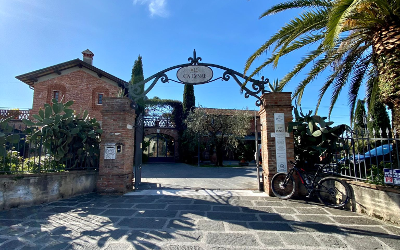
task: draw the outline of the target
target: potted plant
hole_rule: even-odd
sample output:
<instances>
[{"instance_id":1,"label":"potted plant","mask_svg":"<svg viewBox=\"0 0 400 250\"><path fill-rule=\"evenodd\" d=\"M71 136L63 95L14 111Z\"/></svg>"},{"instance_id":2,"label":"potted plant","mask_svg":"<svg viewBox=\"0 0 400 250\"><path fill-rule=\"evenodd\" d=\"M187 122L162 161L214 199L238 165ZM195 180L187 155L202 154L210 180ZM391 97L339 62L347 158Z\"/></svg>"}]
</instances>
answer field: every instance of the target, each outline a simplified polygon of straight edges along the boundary
<instances>
[{"instance_id":1,"label":"potted plant","mask_svg":"<svg viewBox=\"0 0 400 250\"><path fill-rule=\"evenodd\" d=\"M239 159L239 165L242 166L248 166L249 164L247 161L244 153L241 153L243 154L238 157Z\"/></svg>"}]
</instances>

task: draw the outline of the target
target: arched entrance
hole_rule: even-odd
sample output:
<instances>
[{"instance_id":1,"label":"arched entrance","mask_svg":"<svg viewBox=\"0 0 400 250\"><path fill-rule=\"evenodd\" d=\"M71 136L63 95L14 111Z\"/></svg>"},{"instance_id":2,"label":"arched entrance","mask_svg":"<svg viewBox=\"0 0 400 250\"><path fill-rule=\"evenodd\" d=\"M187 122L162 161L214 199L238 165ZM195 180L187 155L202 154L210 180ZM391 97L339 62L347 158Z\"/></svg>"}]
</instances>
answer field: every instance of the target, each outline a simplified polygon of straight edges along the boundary
<instances>
[{"instance_id":1,"label":"arched entrance","mask_svg":"<svg viewBox=\"0 0 400 250\"><path fill-rule=\"evenodd\" d=\"M260 80L247 77L236 71L220 65L207 63L202 63L202 57L197 57L195 49L192 57L188 58L189 63L172 66L157 73L138 83L124 86L129 89L129 96L131 100L135 101L143 99L159 81L166 83L171 81L183 84L196 85L204 84L218 80L226 81L233 80L237 83L244 94L245 98L252 96L256 98L256 106L261 106L263 103L261 96L269 91L265 90L264 85L269 83L268 78ZM161 161L170 160L166 149L168 146L167 140L170 146L172 141L164 137L160 138L160 135L148 137L146 143L143 132L145 125L141 123L141 130L136 127L135 138L141 138L145 144L151 144L147 150L147 154L150 161ZM142 162L135 160L134 175L141 177L141 170ZM135 145L135 155L142 154L145 149L141 143ZM177 70L176 75L177 80L169 78L167 73L173 70ZM222 76L218 77L214 76L213 68L223 71ZM141 179L135 177L135 189L141 183ZM257 182L259 178L258 154L257 155ZM256 150L258 153L258 143L256 143ZM247 87L245 83L248 83Z\"/></svg>"},{"instance_id":2,"label":"arched entrance","mask_svg":"<svg viewBox=\"0 0 400 250\"><path fill-rule=\"evenodd\" d=\"M261 124L262 158L262 166L264 181L264 190L269 193L270 180L276 171L287 167L288 160L294 160L293 138L285 131L287 122L292 121L291 92L281 92L267 93L263 86L268 83L268 79L260 81L246 77L234 70L218 65L206 63L200 63L201 59L194 52L193 57L189 58L190 63L173 66L157 73L141 82L135 85L123 86L129 89L129 98L109 97L105 98L102 111L103 121L103 131L100 158L99 176L97 184L98 192L114 193L130 191L132 184L132 162L135 161L134 172L134 184L136 189L141 182L141 175L143 140L146 133L142 114L137 116L134 109L138 103L131 102L144 97L160 79L163 83L174 81L179 83L196 85L206 83L220 79L224 81L231 79L235 80L247 98L251 95L257 99L256 105L261 107L259 112ZM156 136L148 139L158 145L156 150L157 156L167 151L167 139L172 143L172 139L164 137L160 140L157 130ZM174 69L178 69L180 76L177 81L169 78L165 73ZM224 70L222 77L213 78L212 67ZM260 181L259 167L257 158L257 182ZM147 89L143 91L144 84L153 81ZM110 151L115 153L111 155L104 153ZM249 89L243 84L248 81ZM158 130L163 134L160 128L151 128ZM175 138L175 155L177 142ZM160 147L165 147L165 150L159 150ZM258 143L256 147L258 153ZM167 153L163 155L168 157Z\"/></svg>"},{"instance_id":3,"label":"arched entrance","mask_svg":"<svg viewBox=\"0 0 400 250\"><path fill-rule=\"evenodd\" d=\"M165 134L158 133L154 134L149 134L144 137L144 142L145 146L143 149L143 153L147 158L148 163L158 162L174 162L175 158L175 139L171 136Z\"/></svg>"}]
</instances>

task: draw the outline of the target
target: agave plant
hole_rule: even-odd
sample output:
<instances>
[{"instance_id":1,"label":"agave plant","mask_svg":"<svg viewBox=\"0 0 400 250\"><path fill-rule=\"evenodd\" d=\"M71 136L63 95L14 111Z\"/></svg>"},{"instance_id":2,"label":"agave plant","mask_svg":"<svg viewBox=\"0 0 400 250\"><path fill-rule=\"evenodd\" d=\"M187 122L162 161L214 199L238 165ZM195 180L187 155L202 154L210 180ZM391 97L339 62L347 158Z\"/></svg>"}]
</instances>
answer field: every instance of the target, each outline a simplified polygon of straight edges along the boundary
<instances>
[{"instance_id":1,"label":"agave plant","mask_svg":"<svg viewBox=\"0 0 400 250\"><path fill-rule=\"evenodd\" d=\"M274 80L272 84L269 81L268 84L271 91L272 92L282 92L282 88L279 84L279 80L277 79L275 80Z\"/></svg>"},{"instance_id":2,"label":"agave plant","mask_svg":"<svg viewBox=\"0 0 400 250\"><path fill-rule=\"evenodd\" d=\"M345 131L351 129L346 125L344 124L332 127L333 122L329 121L325 121L328 117L321 117L317 115L312 115L311 109L308 113L304 114L301 109L298 112L297 106L294 110L295 117L295 121L290 123L288 131L293 132L295 145L295 155L301 162L313 164L318 162L321 156L330 157L336 152L342 150L345 146L340 137Z\"/></svg>"}]
</instances>

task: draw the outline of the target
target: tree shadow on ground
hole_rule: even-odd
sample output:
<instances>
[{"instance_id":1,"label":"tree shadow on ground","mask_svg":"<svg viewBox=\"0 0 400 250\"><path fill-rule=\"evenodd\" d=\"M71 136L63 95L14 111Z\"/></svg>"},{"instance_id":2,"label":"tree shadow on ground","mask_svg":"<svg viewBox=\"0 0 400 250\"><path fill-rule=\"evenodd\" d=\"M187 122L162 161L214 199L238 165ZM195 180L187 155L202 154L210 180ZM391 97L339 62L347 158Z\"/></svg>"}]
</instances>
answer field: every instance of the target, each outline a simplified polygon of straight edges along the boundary
<instances>
[{"instance_id":1,"label":"tree shadow on ground","mask_svg":"<svg viewBox=\"0 0 400 250\"><path fill-rule=\"evenodd\" d=\"M348 248L365 246L366 249L382 247L382 243L397 250L400 237L400 227L383 224L382 222L346 211L326 208L312 201L284 201L271 197L219 195L210 191L208 196L176 196L160 195L104 196L93 194L79 196L43 205L0 212L0 249L95 249L99 248L114 249L178 249L180 245L190 246L194 249L202 249L214 246L237 247L288 247L308 246L317 248L336 247Z\"/></svg>"}]
</instances>

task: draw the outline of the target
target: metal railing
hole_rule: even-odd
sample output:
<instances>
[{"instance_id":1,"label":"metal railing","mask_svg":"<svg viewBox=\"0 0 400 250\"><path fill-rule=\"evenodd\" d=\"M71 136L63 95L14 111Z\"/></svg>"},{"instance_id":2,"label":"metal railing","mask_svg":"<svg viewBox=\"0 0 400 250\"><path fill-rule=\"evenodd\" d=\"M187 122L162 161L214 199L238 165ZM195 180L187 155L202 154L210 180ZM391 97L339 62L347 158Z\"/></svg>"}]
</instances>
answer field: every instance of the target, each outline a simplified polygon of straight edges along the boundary
<instances>
[{"instance_id":1,"label":"metal railing","mask_svg":"<svg viewBox=\"0 0 400 250\"><path fill-rule=\"evenodd\" d=\"M348 178L352 178L358 180L377 184L400 185L400 162L399 158L400 144L400 140L397 136L396 132L394 130L392 137L388 128L383 135L382 130L376 132L374 130L371 136L368 132L363 133L359 133L351 131L346 132L342 137L342 142L345 149L337 152L332 157L336 167L335 173Z\"/></svg>"},{"instance_id":2,"label":"metal railing","mask_svg":"<svg viewBox=\"0 0 400 250\"><path fill-rule=\"evenodd\" d=\"M12 109L0 109L0 118L4 118L3 119L11 117L11 119L19 119L17 120L27 119L29 118L30 110Z\"/></svg>"},{"instance_id":3,"label":"metal railing","mask_svg":"<svg viewBox=\"0 0 400 250\"><path fill-rule=\"evenodd\" d=\"M36 173L59 172L74 170L97 170L99 161L97 156L91 163L87 160L83 161L77 161L71 146L67 158L58 159L44 144L43 140L40 136L34 142L29 140L32 134L24 132L21 127L17 128L14 126L12 132L4 133L4 138L11 136L18 136L19 138L18 142L12 143L7 141L3 144L0 144L0 175L5 174L31 174Z\"/></svg>"},{"instance_id":4,"label":"metal railing","mask_svg":"<svg viewBox=\"0 0 400 250\"><path fill-rule=\"evenodd\" d=\"M157 118L151 117L145 117L144 120L144 127L148 127L167 128L174 128L176 127L175 123L172 119L168 118L161 118L155 117Z\"/></svg>"}]
</instances>

